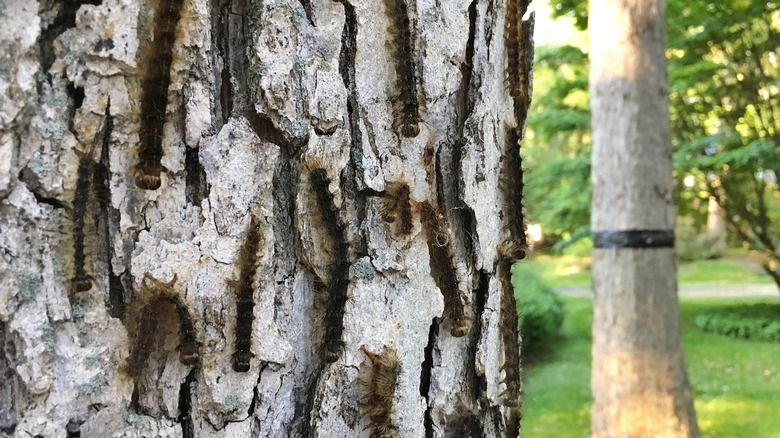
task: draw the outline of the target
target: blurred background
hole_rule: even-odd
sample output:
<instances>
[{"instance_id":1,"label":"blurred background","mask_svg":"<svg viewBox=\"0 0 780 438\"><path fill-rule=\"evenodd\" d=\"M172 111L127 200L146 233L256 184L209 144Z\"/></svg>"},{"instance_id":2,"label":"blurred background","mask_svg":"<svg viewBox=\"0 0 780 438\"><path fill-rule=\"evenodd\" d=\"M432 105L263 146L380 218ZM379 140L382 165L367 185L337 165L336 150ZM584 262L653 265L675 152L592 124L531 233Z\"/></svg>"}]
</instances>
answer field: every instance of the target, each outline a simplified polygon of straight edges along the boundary
<instances>
[{"instance_id":1,"label":"blurred background","mask_svg":"<svg viewBox=\"0 0 780 438\"><path fill-rule=\"evenodd\" d=\"M780 194L776 178L780 168L780 82L778 54L780 39L780 4L770 1L732 0L718 2L667 0L667 51L677 207L676 245L684 347L702 437L780 437ZM515 265L514 276L524 344L524 397L523 437L584 437L590 434L591 257L590 116L588 105L587 1L576 0L556 1L535 0L536 30L533 100L523 152L525 209L533 252L529 260Z\"/></svg>"}]
</instances>

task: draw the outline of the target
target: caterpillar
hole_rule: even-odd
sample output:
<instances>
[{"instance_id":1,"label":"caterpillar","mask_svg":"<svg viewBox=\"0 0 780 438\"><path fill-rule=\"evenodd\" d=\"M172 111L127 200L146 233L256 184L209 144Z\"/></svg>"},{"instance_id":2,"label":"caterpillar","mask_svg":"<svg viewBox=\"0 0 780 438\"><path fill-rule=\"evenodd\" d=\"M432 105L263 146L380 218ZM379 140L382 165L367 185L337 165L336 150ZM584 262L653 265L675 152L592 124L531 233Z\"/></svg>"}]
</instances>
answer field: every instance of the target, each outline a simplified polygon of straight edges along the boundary
<instances>
[{"instance_id":1,"label":"caterpillar","mask_svg":"<svg viewBox=\"0 0 780 438\"><path fill-rule=\"evenodd\" d=\"M504 405L513 407L519 404L521 383L520 376L520 337L518 323L517 305L511 280L511 263L507 261L500 261L498 272L501 285L499 330L504 350L504 360L502 367L504 374L503 382L505 387L500 396Z\"/></svg>"},{"instance_id":2,"label":"caterpillar","mask_svg":"<svg viewBox=\"0 0 780 438\"><path fill-rule=\"evenodd\" d=\"M392 97L393 107L394 129L406 138L416 137L420 131L419 124L421 120L417 87L418 78L416 69L414 41L412 37L412 30L406 0L385 0L386 12L389 19L389 26L388 31L391 36L389 45L395 61L397 95Z\"/></svg>"},{"instance_id":3,"label":"caterpillar","mask_svg":"<svg viewBox=\"0 0 780 438\"><path fill-rule=\"evenodd\" d=\"M520 23L521 17L519 11L519 4L520 0L507 0L506 11L505 34L505 44L507 53L508 69L507 74L509 85L510 96L515 99L520 98L520 75L519 71L520 65L520 57L519 53L520 45Z\"/></svg>"},{"instance_id":4,"label":"caterpillar","mask_svg":"<svg viewBox=\"0 0 780 438\"><path fill-rule=\"evenodd\" d=\"M385 196L380 207L380 215L383 220L388 223L393 223L398 220L397 232L401 235L409 235L413 229L412 208L410 196L410 188L406 183L400 182L388 182Z\"/></svg>"},{"instance_id":5,"label":"caterpillar","mask_svg":"<svg viewBox=\"0 0 780 438\"><path fill-rule=\"evenodd\" d=\"M507 145L503 154L500 179L500 187L504 197L504 207L507 211L506 227L509 232L509 239L502 242L498 249L500 256L510 260L518 260L526 257L527 240L523 210L523 173L522 160L520 154L520 134L517 128L506 126Z\"/></svg>"},{"instance_id":6,"label":"caterpillar","mask_svg":"<svg viewBox=\"0 0 780 438\"><path fill-rule=\"evenodd\" d=\"M136 187L147 190L157 190L161 185L160 174L166 170L161 163L163 152L162 144L170 79L170 73L173 57L173 47L175 40L175 30L179 21L183 0L159 0L154 15L152 30L153 41L140 49L138 64L143 64L144 72L142 80L140 146L138 153L138 161L134 170Z\"/></svg>"},{"instance_id":7,"label":"caterpillar","mask_svg":"<svg viewBox=\"0 0 780 438\"><path fill-rule=\"evenodd\" d=\"M250 221L245 240L238 257L239 279L235 284L236 292L236 337L233 356L233 370L237 372L249 372L251 358L255 355L251 351L252 324L254 317L254 308L255 304L253 296L255 274L259 263L258 256L259 249L263 246L264 238L259 220L254 214L250 214Z\"/></svg>"},{"instance_id":8,"label":"caterpillar","mask_svg":"<svg viewBox=\"0 0 780 438\"><path fill-rule=\"evenodd\" d=\"M159 310L151 303L143 308L135 338L125 368L129 376L134 377L139 376L145 367L154 345L157 339L157 333L159 328L158 315Z\"/></svg>"},{"instance_id":9,"label":"caterpillar","mask_svg":"<svg viewBox=\"0 0 780 438\"><path fill-rule=\"evenodd\" d=\"M71 280L71 284L73 292L84 292L90 290L92 286L92 278L87 272L86 266L88 253L87 246L87 234L85 231L85 222L87 215L87 207L91 197L91 191L93 167L92 162L87 153L76 150L79 160L77 175L77 181L72 206L72 232L74 252L73 256L74 260L74 271Z\"/></svg>"},{"instance_id":10,"label":"caterpillar","mask_svg":"<svg viewBox=\"0 0 780 438\"><path fill-rule=\"evenodd\" d=\"M445 317L451 324L450 334L455 337L463 337L469 333L470 325L470 319L464 314L464 307L460 297L460 292L458 286L458 279L449 244L450 240L449 233L444 217L438 209L429 202L422 202L421 217L426 233L430 258L431 273L443 295L445 308Z\"/></svg>"},{"instance_id":11,"label":"caterpillar","mask_svg":"<svg viewBox=\"0 0 780 438\"><path fill-rule=\"evenodd\" d=\"M142 309L138 329L126 365L126 371L132 377L138 377L145 367L154 345L157 339L160 322L161 306L167 302L174 305L179 321L179 343L177 347L180 363L189 366L197 365L199 358L199 348L192 319L186 305L172 288L178 279L176 274L170 282L163 282L146 273L143 280L141 294L150 296Z\"/></svg>"},{"instance_id":12,"label":"caterpillar","mask_svg":"<svg viewBox=\"0 0 780 438\"><path fill-rule=\"evenodd\" d=\"M349 249L346 239L346 231L332 196L328 189L330 182L326 169L320 166L318 162L307 166L310 174L310 182L315 195L317 205L322 217L322 223L326 234L333 242L333 261L329 269L327 282L318 281L318 289L326 295L325 304L326 308L323 320L324 328L324 348L322 352L322 358L327 363L332 363L339 359L344 344L341 340L343 329L343 318L347 297L347 291L349 279Z\"/></svg>"},{"instance_id":13,"label":"caterpillar","mask_svg":"<svg viewBox=\"0 0 780 438\"><path fill-rule=\"evenodd\" d=\"M371 363L369 367L362 367L358 379L359 384L363 387L364 395L361 399L360 404L364 415L368 415L370 420L365 429L370 429L369 437L374 438L397 437L398 433L392 421L392 413L395 389L400 369L396 351L391 348L387 348L377 354L371 352L362 345L359 349L367 356Z\"/></svg>"},{"instance_id":14,"label":"caterpillar","mask_svg":"<svg viewBox=\"0 0 780 438\"><path fill-rule=\"evenodd\" d=\"M509 93L513 101L515 123L520 127L524 127L527 117L527 113L531 100L531 71L533 60L533 47L532 43L533 33L533 20L523 21L522 18L526 11L530 0L507 0L507 9L505 27L505 43L507 54L507 73Z\"/></svg>"}]
</instances>

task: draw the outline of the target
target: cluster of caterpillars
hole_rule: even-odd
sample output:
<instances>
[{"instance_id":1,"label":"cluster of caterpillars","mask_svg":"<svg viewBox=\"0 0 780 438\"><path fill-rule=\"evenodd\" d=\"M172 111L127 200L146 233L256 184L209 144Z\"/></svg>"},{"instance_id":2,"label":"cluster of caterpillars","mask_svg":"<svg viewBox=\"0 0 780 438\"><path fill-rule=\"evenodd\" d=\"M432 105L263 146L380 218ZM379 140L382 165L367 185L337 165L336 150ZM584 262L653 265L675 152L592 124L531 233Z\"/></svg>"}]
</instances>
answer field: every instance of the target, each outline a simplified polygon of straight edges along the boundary
<instances>
[{"instance_id":1,"label":"cluster of caterpillars","mask_svg":"<svg viewBox=\"0 0 780 438\"><path fill-rule=\"evenodd\" d=\"M350 262L345 223L340 218L338 209L329 190L330 180L327 171L318 161L307 164L310 183L321 218L324 237L329 240L332 248L332 262L325 279L318 278L315 282L315 289L317 294L324 297L324 313L322 322L324 329L321 352L321 356L324 362L332 363L338 360L344 347L342 339L344 310L346 305Z\"/></svg>"},{"instance_id":2,"label":"cluster of caterpillars","mask_svg":"<svg viewBox=\"0 0 780 438\"><path fill-rule=\"evenodd\" d=\"M176 27L179 22L183 0L157 0L152 28L152 41L139 47L139 57L137 61L143 68L140 129L138 160L134 170L136 186L146 190L157 190L161 185L161 173L166 170L160 162L164 154L162 144L171 74Z\"/></svg>"},{"instance_id":3,"label":"cluster of caterpillars","mask_svg":"<svg viewBox=\"0 0 780 438\"><path fill-rule=\"evenodd\" d=\"M173 287L178 279L176 275L167 283L159 280L147 273L144 277L139 295L142 303L138 325L127 361L126 368L127 374L133 377L139 377L145 368L154 347L158 342L160 319L161 313L165 305L174 305L179 321L179 344L177 348L179 355L179 361L185 366L195 366L199 360L199 343L197 342L192 318L187 307Z\"/></svg>"},{"instance_id":4,"label":"cluster of caterpillars","mask_svg":"<svg viewBox=\"0 0 780 438\"><path fill-rule=\"evenodd\" d=\"M396 79L396 91L391 98L393 106L394 129L404 137L409 138L418 136L420 130L419 125L421 121L420 100L418 94L418 85L417 68L415 60L415 47L412 32L412 25L406 0L385 0L385 7L389 22L388 31L391 37L388 44L391 53L394 59Z\"/></svg>"},{"instance_id":5,"label":"cluster of caterpillars","mask_svg":"<svg viewBox=\"0 0 780 438\"><path fill-rule=\"evenodd\" d=\"M180 342L178 347L180 363L189 366L196 365L199 357L199 344L196 339L193 321L186 305L174 289L177 278L176 274L170 282L162 282L147 273L144 277L139 295L141 303L138 313L138 323L126 368L128 375L136 377L143 371L157 339L160 322L161 306L167 303L174 305L179 319L179 330ZM254 318L254 305L255 276L260 260L259 253L265 243L260 220L251 213L245 241L240 250L237 261L239 276L238 280L230 281L229 285L236 291L236 322L234 352L232 356L232 369L237 372L247 372L250 368L250 362L254 355L251 350L252 336L252 325Z\"/></svg>"},{"instance_id":6,"label":"cluster of caterpillars","mask_svg":"<svg viewBox=\"0 0 780 438\"><path fill-rule=\"evenodd\" d=\"M526 257L528 248L523 208L523 169L520 151L520 143L530 101L530 58L523 43L529 39L530 26L523 26L522 17L528 8L528 0L507 0L506 12L505 39L508 69L507 73L509 93L513 101L513 110L514 121L506 126L505 133L506 144L502 158L499 181L504 198L504 229L508 236L497 248L499 257L497 271L501 285L499 332L504 349L504 360L502 365L504 390L500 393L503 404L510 407L508 429L514 433L519 429L515 423L519 423L519 406L521 391L520 364L520 337L516 301L511 280L511 267L514 262Z\"/></svg>"},{"instance_id":7,"label":"cluster of caterpillars","mask_svg":"<svg viewBox=\"0 0 780 438\"><path fill-rule=\"evenodd\" d=\"M452 241L445 217L437 206L427 201L418 204L411 199L409 186L406 182L393 181L387 183L385 195L380 207L380 215L383 221L396 225L396 232L400 235L409 235L413 228L413 216L419 212L422 225L425 233L429 251L431 272L437 285L443 294L445 307L444 315L450 326L450 334L455 337L463 337L469 333L470 319L465 315L464 306L458 284L458 279L453 258Z\"/></svg>"}]
</instances>

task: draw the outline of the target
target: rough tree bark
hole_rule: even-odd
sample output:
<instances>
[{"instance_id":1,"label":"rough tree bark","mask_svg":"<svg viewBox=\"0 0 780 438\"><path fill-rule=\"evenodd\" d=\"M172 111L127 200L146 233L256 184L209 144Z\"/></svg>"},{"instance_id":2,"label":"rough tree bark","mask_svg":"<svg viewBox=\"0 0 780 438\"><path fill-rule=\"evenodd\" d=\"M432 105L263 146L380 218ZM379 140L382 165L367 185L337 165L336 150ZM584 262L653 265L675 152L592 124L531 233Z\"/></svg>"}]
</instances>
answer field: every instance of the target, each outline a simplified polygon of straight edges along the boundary
<instances>
[{"instance_id":1,"label":"rough tree bark","mask_svg":"<svg viewBox=\"0 0 780 438\"><path fill-rule=\"evenodd\" d=\"M481 0L441 1L221 0L0 0L0 42L4 57L0 71L0 345L0 434L11 436L234 436L354 436L381 432L401 436L518 436L519 359L516 310L509 280L509 263L523 254L522 218L518 204L522 172L517 151L530 95L531 21L521 21L528 2Z\"/></svg>"},{"instance_id":2,"label":"rough tree bark","mask_svg":"<svg viewBox=\"0 0 780 438\"><path fill-rule=\"evenodd\" d=\"M593 146L592 170L593 190L592 226L594 237L593 270L594 303L592 387L594 400L592 411L592 435L599 437L699 436L680 338L673 231L675 217L672 170L672 152L668 106L668 90L665 55L665 4L663 0L592 0L589 7L591 67L590 80Z\"/></svg>"}]
</instances>

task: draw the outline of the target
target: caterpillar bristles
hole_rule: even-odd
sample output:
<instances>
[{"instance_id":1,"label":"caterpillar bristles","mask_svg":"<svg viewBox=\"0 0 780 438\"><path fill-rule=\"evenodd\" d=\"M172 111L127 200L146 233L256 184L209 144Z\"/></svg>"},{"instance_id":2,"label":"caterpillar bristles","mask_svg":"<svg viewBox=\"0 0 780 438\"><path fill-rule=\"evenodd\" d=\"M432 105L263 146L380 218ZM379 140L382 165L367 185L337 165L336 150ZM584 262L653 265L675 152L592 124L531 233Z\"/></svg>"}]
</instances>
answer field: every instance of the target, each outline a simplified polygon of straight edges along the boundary
<instances>
[{"instance_id":1,"label":"caterpillar bristles","mask_svg":"<svg viewBox=\"0 0 780 438\"><path fill-rule=\"evenodd\" d=\"M157 342L162 306L165 302L174 305L179 321L179 342L177 349L180 363L187 366L192 366L197 364L199 360L199 350L200 344L197 340L191 316L187 307L173 288L177 280L176 274L170 282L162 282L146 272L138 296L145 300L142 304L140 320L125 368L127 374L133 377L138 377L145 368L154 346Z\"/></svg>"},{"instance_id":2,"label":"caterpillar bristles","mask_svg":"<svg viewBox=\"0 0 780 438\"><path fill-rule=\"evenodd\" d=\"M404 182L398 181L386 182L386 192L384 197L380 206L380 215L383 221L390 223L398 222L396 229L399 235L410 235L413 228L412 202L410 196L410 187Z\"/></svg>"},{"instance_id":3,"label":"caterpillar bristles","mask_svg":"<svg viewBox=\"0 0 780 438\"><path fill-rule=\"evenodd\" d=\"M82 292L89 291L92 287L92 278L87 272L87 261L92 252L92 247L90 237L92 233L88 232L85 228L88 217L87 210L92 198L92 185L93 163L88 153L75 149L78 160L77 180L72 203L71 218L71 234L73 241L73 274L70 281L73 292Z\"/></svg>"},{"instance_id":4,"label":"caterpillar bristles","mask_svg":"<svg viewBox=\"0 0 780 438\"><path fill-rule=\"evenodd\" d=\"M449 237L450 233L445 218L438 208L433 206L428 200L421 204L421 219L427 240L429 253L431 273L444 298L444 311L445 319L450 325L450 334L455 337L462 337L468 335L470 328L470 319L465 314L458 281L458 277L453 258L453 252L449 245L451 240Z\"/></svg>"},{"instance_id":5,"label":"caterpillar bristles","mask_svg":"<svg viewBox=\"0 0 780 438\"><path fill-rule=\"evenodd\" d=\"M415 58L415 49L408 9L406 0L385 0L386 12L389 19L388 33L392 36L389 42L390 51L394 59L397 91L391 94L391 99L393 103L393 128L404 137L409 138L416 137L420 131L419 124L421 120L418 93L418 82Z\"/></svg>"},{"instance_id":6,"label":"caterpillar bristles","mask_svg":"<svg viewBox=\"0 0 780 438\"><path fill-rule=\"evenodd\" d=\"M264 244L264 239L260 221L254 214L250 214L250 222L246 235L246 239L240 250L237 264L240 272L238 281L232 283L236 290L236 337L232 361L233 370L237 372L247 372L250 368L250 362L254 355L251 351L252 331L252 323L254 319L254 305L255 275L260 261L258 253Z\"/></svg>"},{"instance_id":7,"label":"caterpillar bristles","mask_svg":"<svg viewBox=\"0 0 780 438\"><path fill-rule=\"evenodd\" d=\"M329 268L327 272L327 281L315 274L315 292L317 296L317 301L323 303L324 309L320 308L320 313L324 313L322 317L323 336L320 348L320 358L327 363L333 363L339 359L344 348L344 344L341 339L343 331L343 320L349 282L350 257L346 233L346 226L342 220L333 195L329 190L331 180L327 171L319 160L312 160L304 165L308 171L311 187L321 219L317 225L319 234L322 238L333 250Z\"/></svg>"},{"instance_id":8,"label":"caterpillar bristles","mask_svg":"<svg viewBox=\"0 0 780 438\"><path fill-rule=\"evenodd\" d=\"M369 429L370 438L398 437L398 433L392 421L392 414L395 389L400 369L396 351L392 348L386 348L377 355L371 352L362 345L359 349L366 355L371 363L370 366L362 366L357 382L363 387L364 394L359 403L364 415L369 416L370 420L364 430Z\"/></svg>"},{"instance_id":9,"label":"caterpillar bristles","mask_svg":"<svg viewBox=\"0 0 780 438\"><path fill-rule=\"evenodd\" d=\"M141 89L141 116L140 146L138 154L138 163L134 168L135 185L144 190L157 190L161 185L160 174L166 170L160 163L164 154L162 144L171 75L171 68L173 61L173 48L176 38L175 31L181 15L182 0L157 0L152 27L152 41L141 45L137 62L143 74Z\"/></svg>"},{"instance_id":10,"label":"caterpillar bristles","mask_svg":"<svg viewBox=\"0 0 780 438\"><path fill-rule=\"evenodd\" d=\"M501 287L499 331L504 349L504 361L501 368L505 375L501 382L506 386L499 396L505 406L516 406L519 401L521 385L520 364L520 338L516 300L514 296L514 289L511 283L511 264L507 262L499 262L498 275L500 279Z\"/></svg>"}]
</instances>

